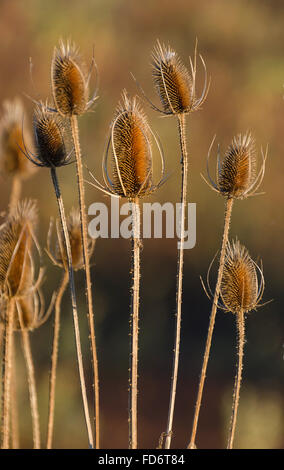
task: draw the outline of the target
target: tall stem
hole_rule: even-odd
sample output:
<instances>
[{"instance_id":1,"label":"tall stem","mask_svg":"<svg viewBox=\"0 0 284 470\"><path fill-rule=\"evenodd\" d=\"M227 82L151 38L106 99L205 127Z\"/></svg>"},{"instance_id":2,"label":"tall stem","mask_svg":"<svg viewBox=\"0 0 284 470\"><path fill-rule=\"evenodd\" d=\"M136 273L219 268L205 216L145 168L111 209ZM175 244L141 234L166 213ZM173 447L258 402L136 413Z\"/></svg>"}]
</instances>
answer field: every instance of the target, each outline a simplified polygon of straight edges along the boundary
<instances>
[{"instance_id":1,"label":"tall stem","mask_svg":"<svg viewBox=\"0 0 284 470\"><path fill-rule=\"evenodd\" d=\"M177 276L176 299L176 322L175 341L173 362L172 371L170 397L167 426L165 444L165 449L169 449L171 445L173 421L176 393L178 372L180 345L181 326L182 304L182 294L183 274L184 252L184 238L185 214L187 199L187 188L188 166L188 159L186 143L185 115L183 114L178 115L178 124L181 149L181 164L182 168L181 195L180 234L180 246L178 255Z\"/></svg>"},{"instance_id":2,"label":"tall stem","mask_svg":"<svg viewBox=\"0 0 284 470\"><path fill-rule=\"evenodd\" d=\"M14 176L12 183L11 193L10 197L9 206L9 211L11 211L17 204L20 198L22 189L22 181L20 177L18 176Z\"/></svg>"},{"instance_id":3,"label":"tall stem","mask_svg":"<svg viewBox=\"0 0 284 470\"><path fill-rule=\"evenodd\" d=\"M60 191L56 172L55 168L51 168L51 175L57 200L64 237L64 240L67 258L69 278L69 282L72 306L75 337L78 364L84 410L90 447L94 447L94 443L90 418L87 397L85 380L80 336L78 316L75 287L74 276L74 272L72 264L72 254L64 207L62 197Z\"/></svg>"},{"instance_id":4,"label":"tall stem","mask_svg":"<svg viewBox=\"0 0 284 470\"><path fill-rule=\"evenodd\" d=\"M58 354L59 335L60 327L60 322L61 302L68 283L68 271L64 271L64 273L60 285L56 298L55 307L54 332L53 341L52 355L51 362L51 368L49 386L49 404L48 419L47 442L47 449L51 449L52 445L54 422L55 396L56 377Z\"/></svg>"},{"instance_id":5,"label":"tall stem","mask_svg":"<svg viewBox=\"0 0 284 470\"><path fill-rule=\"evenodd\" d=\"M238 408L239 402L241 382L242 380L243 358L244 353L245 333L245 325L244 314L242 310L237 314L236 321L237 321L238 343L238 356L237 373L235 379L233 399L232 413L230 425L229 436L227 448L232 450L233 444L236 426Z\"/></svg>"},{"instance_id":6,"label":"tall stem","mask_svg":"<svg viewBox=\"0 0 284 470\"><path fill-rule=\"evenodd\" d=\"M209 324L207 337L201 373L195 409L191 438L188 448L195 448L196 446L195 442L197 429L200 410L202 399L203 391L207 368L210 352L213 333L220 291L225 259L225 255L228 238L231 217L233 202L233 198L228 198L226 201L223 236L220 257L217 279L211 313Z\"/></svg>"},{"instance_id":7,"label":"tall stem","mask_svg":"<svg viewBox=\"0 0 284 470\"><path fill-rule=\"evenodd\" d=\"M18 449L20 444L19 443L19 429L18 410L18 406L17 381L16 358L16 351L15 338L13 334L12 341L12 366L11 389L11 400L13 404L11 407L11 443L13 449Z\"/></svg>"},{"instance_id":8,"label":"tall stem","mask_svg":"<svg viewBox=\"0 0 284 470\"><path fill-rule=\"evenodd\" d=\"M132 318L131 327L131 359L130 363L129 388L130 395L129 398L129 449L137 449L138 442L137 433L137 407L138 385L138 346L139 324L139 302L140 280L140 247L141 243L140 238L140 214L139 199L137 198L132 202L132 270L133 274L132 295L132 309L131 314Z\"/></svg>"},{"instance_id":9,"label":"tall stem","mask_svg":"<svg viewBox=\"0 0 284 470\"><path fill-rule=\"evenodd\" d=\"M27 371L28 379L29 392L30 396L30 402L32 419L33 435L34 449L40 449L40 432L39 417L37 396L36 389L35 374L32 356L30 344L29 333L24 326L21 329L23 349L24 353Z\"/></svg>"},{"instance_id":10,"label":"tall stem","mask_svg":"<svg viewBox=\"0 0 284 470\"><path fill-rule=\"evenodd\" d=\"M90 333L91 347L94 377L94 390L95 400L94 407L95 429L95 436L96 448L100 449L100 430L99 407L99 378L98 365L94 319L93 307L92 290L89 253L88 248L88 234L86 213L85 200L85 190L83 178L83 169L80 145L77 118L76 116L71 116L71 127L74 144L76 159L77 175L79 198L80 213L82 234L83 255L86 280L86 292L88 307L88 317Z\"/></svg>"},{"instance_id":11,"label":"tall stem","mask_svg":"<svg viewBox=\"0 0 284 470\"><path fill-rule=\"evenodd\" d=\"M11 395L12 355L13 330L15 310L15 302L13 297L8 303L5 319L4 339L3 344L3 353L2 394L2 415L1 438L1 449L9 449L10 423L10 403Z\"/></svg>"}]
</instances>

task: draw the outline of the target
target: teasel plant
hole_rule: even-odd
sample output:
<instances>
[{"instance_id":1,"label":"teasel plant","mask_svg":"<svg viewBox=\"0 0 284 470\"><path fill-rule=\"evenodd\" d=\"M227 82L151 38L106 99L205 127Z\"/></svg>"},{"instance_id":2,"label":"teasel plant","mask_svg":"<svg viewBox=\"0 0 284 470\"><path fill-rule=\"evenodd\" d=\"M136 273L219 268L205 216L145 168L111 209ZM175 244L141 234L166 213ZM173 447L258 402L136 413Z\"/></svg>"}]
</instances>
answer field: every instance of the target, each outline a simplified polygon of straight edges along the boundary
<instances>
[{"instance_id":1,"label":"teasel plant","mask_svg":"<svg viewBox=\"0 0 284 470\"><path fill-rule=\"evenodd\" d=\"M85 191L83 171L83 163L80 144L78 124L78 117L90 110L97 99L98 83L98 76L96 64L93 56L89 70L88 71L79 53L79 49L70 41L65 42L61 39L59 47L55 47L52 61L51 72L51 77L53 98L56 112L65 119L70 122L76 162L79 201L82 235L84 266L86 281L86 293L88 309L88 318L90 333L91 348L94 378L94 407L95 429L95 446L98 450L100 446L100 436L99 375L94 316L92 286L89 255L88 250L88 234ZM97 78L97 83L93 95L89 99L89 84L93 69L95 69Z\"/></svg>"},{"instance_id":2,"label":"teasel plant","mask_svg":"<svg viewBox=\"0 0 284 470\"><path fill-rule=\"evenodd\" d=\"M203 177L207 184L216 192L225 197L225 209L223 234L219 259L219 264L216 284L214 293L204 354L200 377L193 421L191 438L187 448L196 449L196 436L205 380L212 340L218 303L222 282L226 252L228 241L233 204L236 199L244 199L259 194L257 192L263 180L264 175L268 148L265 152L261 149L262 162L257 170L257 155L255 141L250 132L244 134L239 134L233 138L221 163L220 156L220 147L218 147L216 170L216 181L213 180L210 174L209 163L211 152L215 139L214 137L209 149L207 159L207 171L208 181Z\"/></svg>"},{"instance_id":3,"label":"teasel plant","mask_svg":"<svg viewBox=\"0 0 284 470\"><path fill-rule=\"evenodd\" d=\"M56 375L58 358L58 354L60 327L60 316L62 299L68 283L68 262L66 256L62 234L59 219L56 220L55 241L53 238L53 232L54 224L51 218L48 232L46 252L54 265L62 269L63 273L59 288L56 295L55 307L54 330L49 387L49 408L48 415L47 448L51 450L52 446L54 423L55 401ZM84 269L84 263L81 230L80 211L73 208L67 217L67 227L70 240L72 259L73 270L76 271ZM95 239L88 239L88 253L90 258L94 250Z\"/></svg>"},{"instance_id":4,"label":"teasel plant","mask_svg":"<svg viewBox=\"0 0 284 470\"><path fill-rule=\"evenodd\" d=\"M182 305L183 266L184 262L184 249L186 206L188 195L188 153L186 131L186 116L200 109L205 101L209 90L210 82L207 78L207 70L203 57L199 55L204 71L204 83L201 95L197 98L196 85L197 63L197 40L196 43L193 61L190 57L190 70L184 65L175 50L157 41L157 44L152 53L152 75L155 88L161 102L161 108L157 107L146 95L141 87L133 76L143 96L153 109L165 117L173 116L177 119L181 153L181 192L180 199L181 203L180 224L180 243L178 255L177 270L176 303L176 311L175 340L170 394L167 427L166 432L161 434L165 437L164 448L169 449L171 445L178 373L181 330Z\"/></svg>"},{"instance_id":5,"label":"teasel plant","mask_svg":"<svg viewBox=\"0 0 284 470\"><path fill-rule=\"evenodd\" d=\"M270 302L261 303L265 286L262 264L260 266L251 258L247 249L237 239L226 245L223 274L220 290L220 297L217 307L225 312L230 312L235 315L236 320L238 343L238 357L233 396L233 402L228 441L227 448L232 450L236 426L242 377L245 337L245 315ZM211 288L209 279L212 262L208 271L207 286L207 294L209 298L213 298L213 294Z\"/></svg>"},{"instance_id":6,"label":"teasel plant","mask_svg":"<svg viewBox=\"0 0 284 470\"><path fill-rule=\"evenodd\" d=\"M94 440L88 404L83 361L80 335L76 294L74 278L74 271L72 259L72 252L64 206L57 175L57 168L68 165L72 156L72 151L68 153L66 147L64 137L64 130L61 117L49 110L49 104L39 103L35 108L33 120L34 136L36 153L33 153L27 149L25 142L22 151L29 160L37 166L49 169L57 201L61 225L63 233L64 247L67 262L74 328L77 357L81 389L85 419L90 448L94 448Z\"/></svg>"},{"instance_id":7,"label":"teasel plant","mask_svg":"<svg viewBox=\"0 0 284 470\"><path fill-rule=\"evenodd\" d=\"M0 299L1 313L0 320L4 323L5 331L3 362L2 409L1 444L3 449L9 448L10 428L10 410L14 405L11 400L12 354L13 337L14 331L20 330L27 371L32 419L34 448L40 449L40 428L34 368L29 336L29 332L42 325L48 318L53 308L52 301L49 308L45 314L44 300L41 291L43 270L41 266L36 274L34 250L41 256L40 248L35 235L37 223L37 210L35 202L30 200L25 200L18 203L11 211L0 229Z\"/></svg>"},{"instance_id":8,"label":"teasel plant","mask_svg":"<svg viewBox=\"0 0 284 470\"><path fill-rule=\"evenodd\" d=\"M102 164L104 184L101 184L90 171L93 181L89 182L99 190L111 196L127 198L131 207L132 223L132 235L131 239L132 251L131 272L133 276L132 283L130 332L131 342L130 349L129 388L129 449L136 449L138 445L137 418L138 376L138 345L139 323L140 275L140 254L142 243L140 229L141 218L140 213L140 199L153 193L166 181L164 157L160 142L153 132L139 103L137 97L129 98L124 89L121 99L110 127L110 132ZM152 144L153 140L157 146L161 160L161 173L159 181L155 184L153 180L153 167ZM108 167L109 152L111 155L112 179L109 175Z\"/></svg>"},{"instance_id":9,"label":"teasel plant","mask_svg":"<svg viewBox=\"0 0 284 470\"><path fill-rule=\"evenodd\" d=\"M23 118L25 111L22 102L18 97L13 100L5 100L3 103L3 108L0 123L0 174L4 177L12 178L12 184L9 205L9 210L12 210L17 204L21 196L23 182L35 172L35 168L30 161L28 161L22 153L20 149L23 145L23 127L27 145L32 146L32 138L30 130Z\"/></svg>"}]
</instances>

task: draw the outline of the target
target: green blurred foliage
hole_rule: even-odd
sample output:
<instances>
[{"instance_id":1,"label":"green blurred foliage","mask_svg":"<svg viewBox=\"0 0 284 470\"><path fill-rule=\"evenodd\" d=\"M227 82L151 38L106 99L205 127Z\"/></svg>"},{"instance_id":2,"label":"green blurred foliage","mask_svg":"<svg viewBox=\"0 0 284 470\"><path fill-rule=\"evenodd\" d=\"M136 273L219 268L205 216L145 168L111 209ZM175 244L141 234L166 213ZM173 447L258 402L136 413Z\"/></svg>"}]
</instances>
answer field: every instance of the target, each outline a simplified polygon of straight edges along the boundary
<instances>
[{"instance_id":1,"label":"green blurred foliage","mask_svg":"<svg viewBox=\"0 0 284 470\"><path fill-rule=\"evenodd\" d=\"M283 274L284 244L283 196L284 154L283 134L284 32L283 28L284 6L282 1L246 0L177 0L173 1L89 0L1 0L0 5L0 100L26 94L36 99L50 99L50 65L54 47L61 38L73 38L87 62L91 60L93 46L99 71L100 97L94 111L79 119L81 143L86 164L100 179L102 157L110 122L123 89L138 93L130 72L139 80L149 98L158 104L151 78L150 55L157 38L173 47L187 65L197 37L199 50L206 62L211 81L210 92L202 110L190 116L188 123L190 158L190 202L197 202L197 246L185 253L184 296L180 372L178 385L173 447L184 447L189 439L193 410L211 306L201 287L199 276L205 276L209 263L219 247L223 221L223 200L207 187L199 175L206 172L206 154L215 133L223 153L235 134L251 130L256 139L258 151L269 145L267 169L262 187L265 194L235 204L230 237L238 235L254 258L262 257L266 282L265 300L275 299L272 303L251 314L247 321L247 342L245 350L244 383L250 384L266 397L266 414L270 412L276 393L279 407L283 406ZM174 324L176 262L176 240L145 240L142 256L141 320L140 325L139 441L142 448L155 447L166 423L171 370ZM102 422L102 446L111 448L127 446L127 420L129 288L130 247L128 240L98 240L92 269L101 387ZM217 321L201 414L197 444L200 449L224 446L223 436L229 424L228 417L224 422L222 399L225 390L233 384L236 351L234 318L219 312ZM70 306L66 294L62 316L55 425L55 447L73 448L87 446L78 380ZM145 104L145 109L154 131L158 133L162 142L170 179L149 201L178 201L180 184L177 124L173 118L162 119ZM31 335L38 384L43 446L45 442L47 418L48 376L52 338L52 320ZM50 216L56 216L57 210L48 171L43 169L24 184L24 196L38 198L41 224L38 238L44 247ZM20 372L18 388L21 441L23 448L32 446L27 388L21 350L19 343L17 368ZM255 413L249 414L250 426L263 427L261 436L253 441L253 447L282 447L283 433L271 441L265 417L261 422L256 408ZM74 165L58 171L67 209L77 204ZM81 324L89 390L91 377L87 324L84 314L84 275L77 273L81 312ZM46 258L46 275L44 290L47 301L58 285L60 274ZM7 208L11 182L1 178L1 212ZM87 203L109 200L87 185ZM249 398L241 395L242 415L253 408ZM33 103L25 97L27 120L32 116ZM199 62L197 88L202 89L203 73ZM243 437L237 444L246 447L246 426L242 426ZM33 63L31 81L29 57Z\"/></svg>"}]
</instances>

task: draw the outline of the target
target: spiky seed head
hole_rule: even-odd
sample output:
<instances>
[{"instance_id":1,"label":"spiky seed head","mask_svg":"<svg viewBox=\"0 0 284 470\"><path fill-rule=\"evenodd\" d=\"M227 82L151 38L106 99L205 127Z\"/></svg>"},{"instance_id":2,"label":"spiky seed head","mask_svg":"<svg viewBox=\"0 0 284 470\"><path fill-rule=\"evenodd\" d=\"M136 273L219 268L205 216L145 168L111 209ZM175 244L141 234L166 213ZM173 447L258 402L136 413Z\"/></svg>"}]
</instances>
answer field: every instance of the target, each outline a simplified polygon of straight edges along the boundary
<instances>
[{"instance_id":1,"label":"spiky seed head","mask_svg":"<svg viewBox=\"0 0 284 470\"><path fill-rule=\"evenodd\" d=\"M237 240L232 242L232 244L228 243L226 251L224 268L222 281L221 284L221 297L226 311L229 311L237 314L242 311L246 313L256 308L260 300L262 293L259 285L256 264L251 258L246 248Z\"/></svg>"},{"instance_id":2,"label":"spiky seed head","mask_svg":"<svg viewBox=\"0 0 284 470\"><path fill-rule=\"evenodd\" d=\"M188 70L182 63L176 52L169 46L161 45L159 41L152 54L152 74L155 87L162 103L163 109L166 114L175 114L188 113L194 107L195 95L193 80Z\"/></svg>"},{"instance_id":3,"label":"spiky seed head","mask_svg":"<svg viewBox=\"0 0 284 470\"><path fill-rule=\"evenodd\" d=\"M0 293L8 298L22 296L32 286L34 269L31 253L34 237L34 232L37 222L37 211L35 202L30 200L25 200L17 205L10 213L5 223L1 226L0 233Z\"/></svg>"},{"instance_id":4,"label":"spiky seed head","mask_svg":"<svg viewBox=\"0 0 284 470\"><path fill-rule=\"evenodd\" d=\"M59 113L64 116L80 115L86 111L88 102L88 93L89 95L87 75L85 72L85 67L82 63L78 50L74 44L69 42L65 43L61 40L59 47L55 47L52 63L51 71L53 96L56 107Z\"/></svg>"},{"instance_id":5,"label":"spiky seed head","mask_svg":"<svg viewBox=\"0 0 284 470\"><path fill-rule=\"evenodd\" d=\"M142 110L135 97L133 99L129 99L124 91L122 102L118 106L111 128L111 133L113 164L113 180L114 190L118 195L130 198L141 197L146 194L152 184L152 162L151 139L149 128L146 118Z\"/></svg>"},{"instance_id":6,"label":"spiky seed head","mask_svg":"<svg viewBox=\"0 0 284 470\"><path fill-rule=\"evenodd\" d=\"M0 124L0 170L3 174L21 178L24 179L30 176L35 170L35 168L28 159L26 159L21 150L23 147L23 129L24 109L21 101L17 97L13 101L7 100L3 102L3 112ZM25 126L24 133L26 142L31 148L31 135L26 125Z\"/></svg>"},{"instance_id":7,"label":"spiky seed head","mask_svg":"<svg viewBox=\"0 0 284 470\"><path fill-rule=\"evenodd\" d=\"M51 112L48 111L46 107L40 104L35 108L33 123L35 140L36 154L36 158L41 166L52 167L59 167L65 165L68 161L69 157L66 148L63 136L64 131L60 117Z\"/></svg>"},{"instance_id":8,"label":"spiky seed head","mask_svg":"<svg viewBox=\"0 0 284 470\"><path fill-rule=\"evenodd\" d=\"M228 197L239 198L245 197L245 196L255 180L256 176L256 157L255 142L250 133L243 135L240 134L234 138L225 155L219 175L218 182L219 191Z\"/></svg>"},{"instance_id":9,"label":"spiky seed head","mask_svg":"<svg viewBox=\"0 0 284 470\"><path fill-rule=\"evenodd\" d=\"M76 271L84 268L84 262L82 238L80 213L79 209L72 208L72 209L67 217L67 228L68 230L71 248L72 262L73 269ZM47 246L47 251L50 257L55 264L63 268L67 269L67 257L64 250L64 244L63 237L61 234L61 228L58 220L57 229L57 238L55 242L54 249L51 249L51 232L49 233L48 238ZM89 258L92 254L94 249L95 240L88 239L88 248ZM50 230L53 229L51 225Z\"/></svg>"}]
</instances>

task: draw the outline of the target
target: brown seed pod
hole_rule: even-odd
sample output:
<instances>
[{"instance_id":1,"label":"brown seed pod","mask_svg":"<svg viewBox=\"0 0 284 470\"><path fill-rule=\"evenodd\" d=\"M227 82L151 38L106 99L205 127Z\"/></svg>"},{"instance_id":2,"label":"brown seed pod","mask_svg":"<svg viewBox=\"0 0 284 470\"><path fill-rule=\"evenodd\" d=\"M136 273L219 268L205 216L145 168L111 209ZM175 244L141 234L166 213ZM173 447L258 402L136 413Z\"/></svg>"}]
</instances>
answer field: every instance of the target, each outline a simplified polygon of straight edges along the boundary
<instances>
[{"instance_id":1,"label":"brown seed pod","mask_svg":"<svg viewBox=\"0 0 284 470\"><path fill-rule=\"evenodd\" d=\"M234 198L239 199L248 197L256 192L262 182L264 176L267 153L262 153L262 164L259 171L257 172L255 141L249 132L243 135L239 134L234 138L229 146L222 162L220 162L220 156L218 151L217 166L217 180L215 183L209 174L209 161L211 149L215 139L215 137L212 142L208 153L207 168L207 172L210 183L208 183L212 189L229 198Z\"/></svg>"},{"instance_id":2,"label":"brown seed pod","mask_svg":"<svg viewBox=\"0 0 284 470\"><path fill-rule=\"evenodd\" d=\"M85 112L88 106L88 97L89 93L88 86L88 80L85 68L80 58L78 50L75 45L68 42L65 44L61 40L59 47L55 47L51 68L53 97L57 110L61 115L66 116L79 115Z\"/></svg>"},{"instance_id":3,"label":"brown seed pod","mask_svg":"<svg viewBox=\"0 0 284 470\"><path fill-rule=\"evenodd\" d=\"M67 226L70 240L72 259L73 270L76 271L84 268L83 247L82 242L81 227L80 214L79 210L73 208L67 218ZM62 268L67 269L67 259L64 248L64 243L60 225L57 219L56 228L56 240L52 248L52 238L53 224L51 220L47 240L47 252L53 263ZM89 239L89 257L91 257L94 249L95 241L94 239Z\"/></svg>"},{"instance_id":4,"label":"brown seed pod","mask_svg":"<svg viewBox=\"0 0 284 470\"><path fill-rule=\"evenodd\" d=\"M238 314L237 313L242 312L246 313L257 307L262 297L264 288L264 279L262 271L251 258L246 248L237 240L227 245L224 268L220 292L223 304L223 310ZM260 283L258 278L260 275Z\"/></svg>"},{"instance_id":5,"label":"brown seed pod","mask_svg":"<svg viewBox=\"0 0 284 470\"><path fill-rule=\"evenodd\" d=\"M162 111L153 106L155 109L167 115L189 113L198 110L205 101L209 88L207 81L207 76L206 67L203 58L200 56L205 72L205 80L203 90L200 97L196 98L195 82L196 76L196 56L197 50L195 50L194 64L190 59L191 72L184 66L176 52L169 46L162 45L157 40L157 44L152 54L152 74L155 87L161 101L162 107Z\"/></svg>"},{"instance_id":6,"label":"brown seed pod","mask_svg":"<svg viewBox=\"0 0 284 470\"><path fill-rule=\"evenodd\" d=\"M21 101L17 98L12 101L7 100L3 104L3 112L0 124L0 170L3 174L18 177L25 179L35 172L35 167L25 158L21 149L24 145L23 140L23 129L24 109ZM29 130L25 124L24 131L25 139L29 146L31 146L31 136Z\"/></svg>"}]
</instances>

